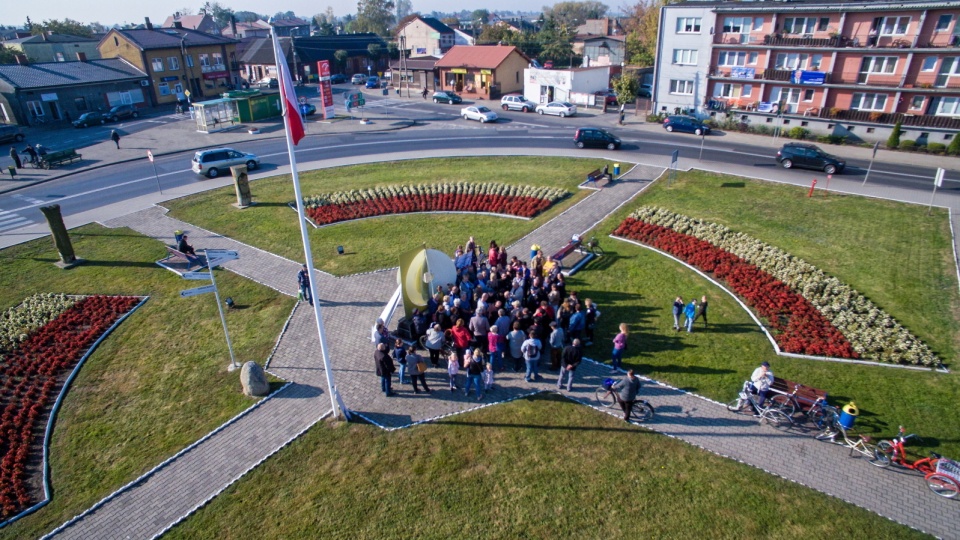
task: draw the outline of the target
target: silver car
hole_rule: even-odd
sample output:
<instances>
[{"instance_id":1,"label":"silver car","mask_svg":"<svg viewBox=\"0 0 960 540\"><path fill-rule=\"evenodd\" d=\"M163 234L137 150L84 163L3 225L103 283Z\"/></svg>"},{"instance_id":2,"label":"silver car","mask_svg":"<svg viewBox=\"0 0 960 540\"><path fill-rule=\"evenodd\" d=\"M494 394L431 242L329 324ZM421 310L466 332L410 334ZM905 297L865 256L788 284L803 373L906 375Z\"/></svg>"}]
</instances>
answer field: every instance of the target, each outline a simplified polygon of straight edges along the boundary
<instances>
[{"instance_id":1,"label":"silver car","mask_svg":"<svg viewBox=\"0 0 960 540\"><path fill-rule=\"evenodd\" d=\"M199 175L204 175L210 178L214 178L223 173L228 171L230 167L238 165L246 165L248 170L254 170L258 168L260 163L260 158L253 154L237 151L231 148L218 148L209 150L197 151L192 161L192 170Z\"/></svg>"},{"instance_id":2,"label":"silver car","mask_svg":"<svg viewBox=\"0 0 960 540\"><path fill-rule=\"evenodd\" d=\"M496 113L484 106L470 106L462 108L461 115L465 120L476 120L483 123L496 121L498 118Z\"/></svg>"},{"instance_id":3,"label":"silver car","mask_svg":"<svg viewBox=\"0 0 960 540\"><path fill-rule=\"evenodd\" d=\"M556 115L561 117L574 116L577 114L577 110L576 106L568 102L555 101L546 104L537 106L536 112L541 115L545 114Z\"/></svg>"}]
</instances>

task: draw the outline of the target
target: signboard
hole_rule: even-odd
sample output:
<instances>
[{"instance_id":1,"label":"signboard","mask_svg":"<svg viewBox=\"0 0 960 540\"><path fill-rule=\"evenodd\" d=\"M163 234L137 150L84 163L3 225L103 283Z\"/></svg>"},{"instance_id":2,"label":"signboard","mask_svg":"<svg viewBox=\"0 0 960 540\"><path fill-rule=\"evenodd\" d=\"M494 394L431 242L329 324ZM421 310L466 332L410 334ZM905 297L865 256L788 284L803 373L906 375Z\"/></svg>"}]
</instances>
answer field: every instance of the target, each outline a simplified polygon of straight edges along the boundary
<instances>
[{"instance_id":1,"label":"signboard","mask_svg":"<svg viewBox=\"0 0 960 540\"><path fill-rule=\"evenodd\" d=\"M228 250L210 249L206 249L205 252L207 256L211 258L227 259L231 260L236 259L240 256L237 251Z\"/></svg>"},{"instance_id":2,"label":"signboard","mask_svg":"<svg viewBox=\"0 0 960 540\"><path fill-rule=\"evenodd\" d=\"M152 151L148 150L147 152L147 156L149 160L151 163L154 162L154 157L152 153Z\"/></svg>"},{"instance_id":3,"label":"signboard","mask_svg":"<svg viewBox=\"0 0 960 540\"><path fill-rule=\"evenodd\" d=\"M345 102L348 109L351 108L365 105L365 99L362 93L358 92L356 93L347 93L345 96Z\"/></svg>"},{"instance_id":4,"label":"signboard","mask_svg":"<svg viewBox=\"0 0 960 540\"><path fill-rule=\"evenodd\" d=\"M817 85L821 85L825 84L825 73L817 71L795 70L791 76L791 83L794 84Z\"/></svg>"},{"instance_id":5,"label":"signboard","mask_svg":"<svg viewBox=\"0 0 960 540\"><path fill-rule=\"evenodd\" d=\"M490 75L492 74L492 70L488 69L481 69L480 72L481 74L486 75Z\"/></svg>"},{"instance_id":6,"label":"signboard","mask_svg":"<svg viewBox=\"0 0 960 540\"><path fill-rule=\"evenodd\" d=\"M202 280L211 281L211 274L204 272L187 272L182 275L183 279L192 280Z\"/></svg>"},{"instance_id":7,"label":"signboard","mask_svg":"<svg viewBox=\"0 0 960 540\"><path fill-rule=\"evenodd\" d=\"M452 73L459 74L466 74L467 72L466 68L453 68L449 71Z\"/></svg>"},{"instance_id":8,"label":"signboard","mask_svg":"<svg viewBox=\"0 0 960 540\"><path fill-rule=\"evenodd\" d=\"M208 80L213 80L223 78L229 78L229 71L216 71L214 72L207 72L203 73L203 79Z\"/></svg>"},{"instance_id":9,"label":"signboard","mask_svg":"<svg viewBox=\"0 0 960 540\"><path fill-rule=\"evenodd\" d=\"M167 77L162 77L161 76L160 81L165 82L169 82L178 81L180 80L179 76L165 76Z\"/></svg>"},{"instance_id":10,"label":"signboard","mask_svg":"<svg viewBox=\"0 0 960 540\"><path fill-rule=\"evenodd\" d=\"M757 108L757 112L768 113L776 113L778 108L778 104L774 102L759 102Z\"/></svg>"},{"instance_id":11,"label":"signboard","mask_svg":"<svg viewBox=\"0 0 960 540\"><path fill-rule=\"evenodd\" d=\"M730 73L730 78L745 79L751 79L755 78L756 68L740 67L732 67Z\"/></svg>"},{"instance_id":12,"label":"signboard","mask_svg":"<svg viewBox=\"0 0 960 540\"><path fill-rule=\"evenodd\" d=\"M330 62L327 60L322 60L317 62L319 75L321 80L327 79L331 76L330 67Z\"/></svg>"},{"instance_id":13,"label":"signboard","mask_svg":"<svg viewBox=\"0 0 960 540\"><path fill-rule=\"evenodd\" d=\"M208 285L206 286L200 287L192 289L184 290L180 292L181 297L185 298L207 293L214 292L216 288L214 285Z\"/></svg>"},{"instance_id":14,"label":"signboard","mask_svg":"<svg viewBox=\"0 0 960 540\"><path fill-rule=\"evenodd\" d=\"M945 173L945 169L941 168L938 168L935 179L935 186L939 188L940 187L942 187L942 184Z\"/></svg>"}]
</instances>

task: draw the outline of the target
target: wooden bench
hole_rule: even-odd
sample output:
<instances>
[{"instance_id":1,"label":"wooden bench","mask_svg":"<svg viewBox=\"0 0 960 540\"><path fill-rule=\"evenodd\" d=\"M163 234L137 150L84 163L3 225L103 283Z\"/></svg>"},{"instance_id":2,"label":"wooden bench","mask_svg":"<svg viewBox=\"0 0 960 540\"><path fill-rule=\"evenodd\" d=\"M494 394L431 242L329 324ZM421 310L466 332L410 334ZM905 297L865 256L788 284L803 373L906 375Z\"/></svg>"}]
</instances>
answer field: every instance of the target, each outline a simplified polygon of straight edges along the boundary
<instances>
[{"instance_id":1,"label":"wooden bench","mask_svg":"<svg viewBox=\"0 0 960 540\"><path fill-rule=\"evenodd\" d=\"M163 262L172 263L180 263L185 264L188 270L196 266L202 268L205 264L203 256L197 255L192 259L186 254L170 246L165 246L170 256Z\"/></svg>"},{"instance_id":2,"label":"wooden bench","mask_svg":"<svg viewBox=\"0 0 960 540\"><path fill-rule=\"evenodd\" d=\"M75 151L75 149L71 149L67 150L64 150L49 152L45 155L39 157L39 163L42 168L49 169L59 166L65 163L71 163L75 161L79 161L83 156Z\"/></svg>"},{"instance_id":3,"label":"wooden bench","mask_svg":"<svg viewBox=\"0 0 960 540\"><path fill-rule=\"evenodd\" d=\"M793 381L775 377L770 389L775 393L787 395L794 394L797 402L805 413L818 399L826 400L828 395L826 391L798 383Z\"/></svg>"},{"instance_id":4,"label":"wooden bench","mask_svg":"<svg viewBox=\"0 0 960 540\"><path fill-rule=\"evenodd\" d=\"M605 173L603 169L597 169L589 173L588 172L586 183L593 183L598 186L598 181L607 180L608 182L612 181L612 177L609 173Z\"/></svg>"},{"instance_id":5,"label":"wooden bench","mask_svg":"<svg viewBox=\"0 0 960 540\"><path fill-rule=\"evenodd\" d=\"M579 240L572 240L565 246L552 255L551 259L559 263L567 256L574 251L578 249L581 245L581 241Z\"/></svg>"}]
</instances>

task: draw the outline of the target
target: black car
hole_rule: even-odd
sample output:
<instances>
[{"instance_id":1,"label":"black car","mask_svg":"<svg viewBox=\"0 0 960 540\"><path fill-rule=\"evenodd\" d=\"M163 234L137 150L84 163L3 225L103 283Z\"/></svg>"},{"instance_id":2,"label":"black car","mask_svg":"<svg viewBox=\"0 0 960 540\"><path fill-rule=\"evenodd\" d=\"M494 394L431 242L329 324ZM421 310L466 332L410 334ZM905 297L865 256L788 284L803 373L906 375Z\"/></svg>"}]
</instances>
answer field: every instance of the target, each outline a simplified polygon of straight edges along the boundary
<instances>
[{"instance_id":1,"label":"black car","mask_svg":"<svg viewBox=\"0 0 960 540\"><path fill-rule=\"evenodd\" d=\"M432 98L434 103L440 103L457 104L462 103L462 98L458 95L451 91L438 91L433 94Z\"/></svg>"},{"instance_id":2,"label":"black car","mask_svg":"<svg viewBox=\"0 0 960 540\"><path fill-rule=\"evenodd\" d=\"M330 83L333 84L340 84L348 82L345 76L346 75L341 74L334 74L330 76Z\"/></svg>"},{"instance_id":3,"label":"black car","mask_svg":"<svg viewBox=\"0 0 960 540\"><path fill-rule=\"evenodd\" d=\"M606 148L609 150L619 149L621 145L621 139L601 128L585 127L577 129L574 139L575 144L578 148L591 147L597 147Z\"/></svg>"},{"instance_id":4,"label":"black car","mask_svg":"<svg viewBox=\"0 0 960 540\"><path fill-rule=\"evenodd\" d=\"M683 132L694 133L698 135L710 134L710 128L697 119L692 117L680 115L671 115L666 118L663 123L664 129L669 132L678 131Z\"/></svg>"},{"instance_id":5,"label":"black car","mask_svg":"<svg viewBox=\"0 0 960 540\"><path fill-rule=\"evenodd\" d=\"M827 153L815 145L800 143L787 143L777 152L776 160L785 169L796 167L823 171L827 174L842 173L845 167L845 161L840 158Z\"/></svg>"},{"instance_id":6,"label":"black car","mask_svg":"<svg viewBox=\"0 0 960 540\"><path fill-rule=\"evenodd\" d=\"M84 128L95 125L101 125L106 122L106 118L99 112L88 112L83 114L71 123L77 128Z\"/></svg>"},{"instance_id":7,"label":"black car","mask_svg":"<svg viewBox=\"0 0 960 540\"><path fill-rule=\"evenodd\" d=\"M108 120L114 122L118 121L119 119L132 118L137 118L140 114L133 105L125 104L111 108L109 112L105 115Z\"/></svg>"}]
</instances>

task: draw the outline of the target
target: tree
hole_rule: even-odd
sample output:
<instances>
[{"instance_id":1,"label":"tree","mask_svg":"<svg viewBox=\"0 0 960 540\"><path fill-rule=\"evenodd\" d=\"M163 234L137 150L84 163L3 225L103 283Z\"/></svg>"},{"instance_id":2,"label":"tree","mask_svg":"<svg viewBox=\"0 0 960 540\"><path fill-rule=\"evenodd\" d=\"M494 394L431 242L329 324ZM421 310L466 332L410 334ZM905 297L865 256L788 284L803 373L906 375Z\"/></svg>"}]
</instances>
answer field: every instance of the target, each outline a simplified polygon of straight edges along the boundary
<instances>
[{"instance_id":1,"label":"tree","mask_svg":"<svg viewBox=\"0 0 960 540\"><path fill-rule=\"evenodd\" d=\"M445 17L439 20L445 24L448 25L459 25L459 19L455 17Z\"/></svg>"},{"instance_id":2,"label":"tree","mask_svg":"<svg viewBox=\"0 0 960 540\"><path fill-rule=\"evenodd\" d=\"M641 1L629 8L628 16L625 22L626 37L625 42L627 60L630 64L640 66L652 66L656 57L659 24L660 8L668 3L668 0L651 0L649 4Z\"/></svg>"},{"instance_id":3,"label":"tree","mask_svg":"<svg viewBox=\"0 0 960 540\"><path fill-rule=\"evenodd\" d=\"M902 129L902 121L897 121L886 143L886 146L891 149L899 148Z\"/></svg>"},{"instance_id":4,"label":"tree","mask_svg":"<svg viewBox=\"0 0 960 540\"><path fill-rule=\"evenodd\" d=\"M490 13L487 9L478 9L471 12L470 16L471 24L475 24L479 22L481 25L485 25L489 22Z\"/></svg>"},{"instance_id":5,"label":"tree","mask_svg":"<svg viewBox=\"0 0 960 540\"><path fill-rule=\"evenodd\" d=\"M16 52L12 49L8 48L0 43L0 64L11 64L16 63Z\"/></svg>"},{"instance_id":6,"label":"tree","mask_svg":"<svg viewBox=\"0 0 960 540\"><path fill-rule=\"evenodd\" d=\"M318 29L318 35L324 36L333 35L336 33L336 18L333 12L333 8L329 5L324 13L317 14L313 17L313 21Z\"/></svg>"},{"instance_id":7,"label":"tree","mask_svg":"<svg viewBox=\"0 0 960 540\"><path fill-rule=\"evenodd\" d=\"M543 30L536 35L541 48L539 56L540 61L551 60L555 62L568 61L572 64L573 58L573 49L572 44L573 34L573 30L567 27L562 27L558 28L551 28Z\"/></svg>"},{"instance_id":8,"label":"tree","mask_svg":"<svg viewBox=\"0 0 960 540\"><path fill-rule=\"evenodd\" d=\"M947 149L947 153L951 155L956 155L960 154L960 131L953 136L953 137Z\"/></svg>"},{"instance_id":9,"label":"tree","mask_svg":"<svg viewBox=\"0 0 960 540\"><path fill-rule=\"evenodd\" d=\"M543 17L545 21L550 20L555 26L576 26L582 24L588 19L598 19L604 16L610 8L604 4L596 1L564 1L556 4L552 7L545 6L543 9Z\"/></svg>"},{"instance_id":10,"label":"tree","mask_svg":"<svg viewBox=\"0 0 960 540\"><path fill-rule=\"evenodd\" d=\"M231 18L234 14L233 10L224 6L218 2L212 2L207 1L200 9L200 13L210 15L219 28L225 28L231 24Z\"/></svg>"},{"instance_id":11,"label":"tree","mask_svg":"<svg viewBox=\"0 0 960 540\"><path fill-rule=\"evenodd\" d=\"M358 32L372 32L382 36L389 36L389 27L392 27L395 21L394 13L395 5L392 0L359 0L358 7L356 18L350 26L351 31Z\"/></svg>"},{"instance_id":12,"label":"tree","mask_svg":"<svg viewBox=\"0 0 960 540\"><path fill-rule=\"evenodd\" d=\"M370 43L367 48L367 52L370 59L371 59L375 65L383 54L383 47L376 43Z\"/></svg>"},{"instance_id":13,"label":"tree","mask_svg":"<svg viewBox=\"0 0 960 540\"><path fill-rule=\"evenodd\" d=\"M411 0L396 0L396 20L398 21L409 15L413 12Z\"/></svg>"},{"instance_id":14,"label":"tree","mask_svg":"<svg viewBox=\"0 0 960 540\"><path fill-rule=\"evenodd\" d=\"M31 34L38 35L48 32L86 37L92 37L92 31L84 24L74 20L67 18L62 21L55 19L47 20L40 24L33 24L31 30Z\"/></svg>"},{"instance_id":15,"label":"tree","mask_svg":"<svg viewBox=\"0 0 960 540\"><path fill-rule=\"evenodd\" d=\"M254 22L264 17L254 12L250 11L238 11L234 13L234 16L238 22Z\"/></svg>"},{"instance_id":16,"label":"tree","mask_svg":"<svg viewBox=\"0 0 960 540\"><path fill-rule=\"evenodd\" d=\"M397 42L393 41L387 42L387 52L388 58L393 59L399 59L399 48Z\"/></svg>"},{"instance_id":17,"label":"tree","mask_svg":"<svg viewBox=\"0 0 960 540\"><path fill-rule=\"evenodd\" d=\"M639 83L634 73L628 73L625 71L617 78L612 81L613 89L617 96L618 103L623 104L630 103L636 100L637 94L639 87Z\"/></svg>"},{"instance_id":18,"label":"tree","mask_svg":"<svg viewBox=\"0 0 960 540\"><path fill-rule=\"evenodd\" d=\"M335 51L334 58L342 73L344 71L349 54L348 51L340 49Z\"/></svg>"}]
</instances>

